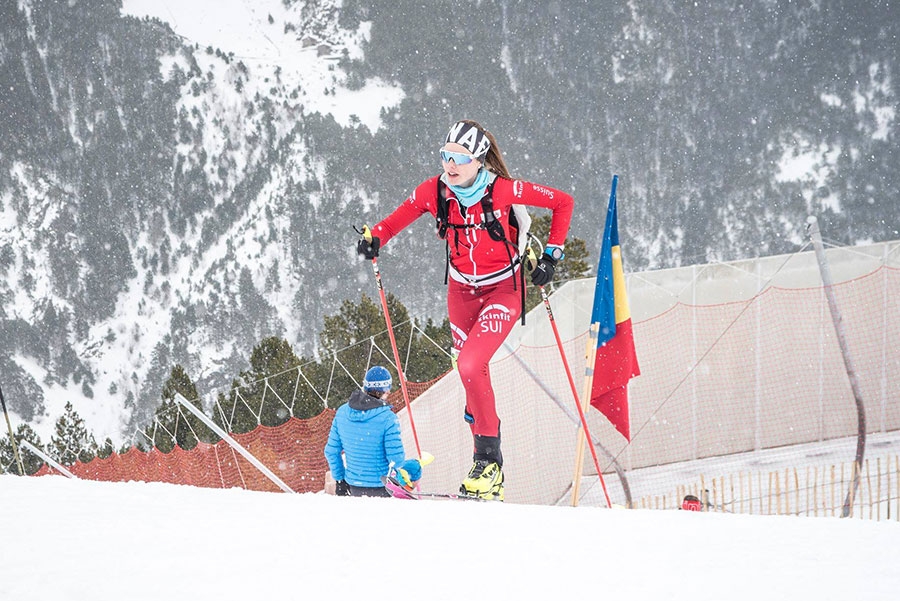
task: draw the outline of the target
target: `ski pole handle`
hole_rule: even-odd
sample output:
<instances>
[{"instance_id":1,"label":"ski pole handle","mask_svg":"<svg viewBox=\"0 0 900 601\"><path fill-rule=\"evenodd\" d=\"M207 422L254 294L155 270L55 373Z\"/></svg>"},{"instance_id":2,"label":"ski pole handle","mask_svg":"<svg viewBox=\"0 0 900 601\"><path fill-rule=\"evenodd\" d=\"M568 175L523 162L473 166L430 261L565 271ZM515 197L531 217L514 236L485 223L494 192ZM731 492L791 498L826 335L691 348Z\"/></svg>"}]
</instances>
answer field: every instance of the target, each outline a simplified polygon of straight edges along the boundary
<instances>
[{"instance_id":1,"label":"ski pole handle","mask_svg":"<svg viewBox=\"0 0 900 601\"><path fill-rule=\"evenodd\" d=\"M537 265L538 260L534 250L529 246L526 251L525 264L529 272L534 271Z\"/></svg>"},{"instance_id":2,"label":"ski pole handle","mask_svg":"<svg viewBox=\"0 0 900 601\"><path fill-rule=\"evenodd\" d=\"M364 239L365 239L367 243L371 243L372 241L372 235L371 230L368 225L364 225L363 228L362 235Z\"/></svg>"}]
</instances>

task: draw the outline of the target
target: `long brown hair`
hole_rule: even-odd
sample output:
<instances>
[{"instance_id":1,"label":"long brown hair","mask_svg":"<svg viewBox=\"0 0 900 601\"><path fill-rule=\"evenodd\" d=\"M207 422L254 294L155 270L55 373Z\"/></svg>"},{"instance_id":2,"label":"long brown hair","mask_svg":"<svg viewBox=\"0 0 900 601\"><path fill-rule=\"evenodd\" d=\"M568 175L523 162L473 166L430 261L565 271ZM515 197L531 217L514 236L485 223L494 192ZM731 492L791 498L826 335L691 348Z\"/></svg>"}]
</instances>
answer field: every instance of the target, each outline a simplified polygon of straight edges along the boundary
<instances>
[{"instance_id":1,"label":"long brown hair","mask_svg":"<svg viewBox=\"0 0 900 601\"><path fill-rule=\"evenodd\" d=\"M514 179L510 174L494 135L474 120L467 120L465 119L461 122L474 126L484 133L490 142L490 147L484 161L485 168L501 177L508 179Z\"/></svg>"}]
</instances>

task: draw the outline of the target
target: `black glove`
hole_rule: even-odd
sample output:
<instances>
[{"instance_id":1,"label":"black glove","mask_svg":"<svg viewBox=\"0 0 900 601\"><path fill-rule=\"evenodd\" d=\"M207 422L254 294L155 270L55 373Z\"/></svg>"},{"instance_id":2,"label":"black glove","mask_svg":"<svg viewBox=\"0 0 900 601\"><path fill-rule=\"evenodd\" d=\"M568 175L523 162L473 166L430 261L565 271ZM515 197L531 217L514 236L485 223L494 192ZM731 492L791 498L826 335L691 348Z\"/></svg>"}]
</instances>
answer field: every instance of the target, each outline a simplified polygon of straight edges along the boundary
<instances>
[{"instance_id":1,"label":"black glove","mask_svg":"<svg viewBox=\"0 0 900 601\"><path fill-rule=\"evenodd\" d=\"M341 480L335 482L335 496L350 496L350 489L348 484L345 480Z\"/></svg>"},{"instance_id":2,"label":"black glove","mask_svg":"<svg viewBox=\"0 0 900 601\"><path fill-rule=\"evenodd\" d=\"M552 280L555 270L557 264L557 260L546 254L543 254L538 261L537 265L532 273L532 283L537 286L544 286Z\"/></svg>"},{"instance_id":3,"label":"black glove","mask_svg":"<svg viewBox=\"0 0 900 601\"><path fill-rule=\"evenodd\" d=\"M365 258L370 260L379 256L380 238L372 236L371 243L364 238L360 239L357 246L357 250L358 254L363 255Z\"/></svg>"}]
</instances>

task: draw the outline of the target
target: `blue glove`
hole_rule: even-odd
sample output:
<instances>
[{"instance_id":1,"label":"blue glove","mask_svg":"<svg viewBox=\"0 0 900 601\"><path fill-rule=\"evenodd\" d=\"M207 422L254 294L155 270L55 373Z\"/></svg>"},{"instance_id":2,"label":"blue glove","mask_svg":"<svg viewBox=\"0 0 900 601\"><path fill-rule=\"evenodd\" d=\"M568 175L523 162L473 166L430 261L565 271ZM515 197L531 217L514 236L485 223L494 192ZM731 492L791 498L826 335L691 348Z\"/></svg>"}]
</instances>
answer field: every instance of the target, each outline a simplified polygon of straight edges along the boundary
<instances>
[{"instance_id":1,"label":"blue glove","mask_svg":"<svg viewBox=\"0 0 900 601\"><path fill-rule=\"evenodd\" d=\"M421 477L422 471L421 464L418 459L407 459L396 468L396 472L397 480L403 485L407 487L412 487L414 482L418 481Z\"/></svg>"}]
</instances>

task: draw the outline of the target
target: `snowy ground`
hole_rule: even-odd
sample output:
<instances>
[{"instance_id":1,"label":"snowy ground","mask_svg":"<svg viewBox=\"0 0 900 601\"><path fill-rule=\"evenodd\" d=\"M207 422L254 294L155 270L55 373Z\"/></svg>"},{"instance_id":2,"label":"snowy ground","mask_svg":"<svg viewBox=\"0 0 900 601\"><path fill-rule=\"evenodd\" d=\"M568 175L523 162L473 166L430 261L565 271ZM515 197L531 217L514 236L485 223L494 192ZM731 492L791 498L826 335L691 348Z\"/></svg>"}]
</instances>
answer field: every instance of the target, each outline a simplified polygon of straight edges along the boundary
<instances>
[{"instance_id":1,"label":"snowy ground","mask_svg":"<svg viewBox=\"0 0 900 601\"><path fill-rule=\"evenodd\" d=\"M666 511L528 506L510 504L339 498L321 494L296 495L196 488L154 483L103 483L54 477L32 478L0 475L0 600L81 601L300 599L457 599L468 596L493 599L549 599L578 592L628 601L801 599L830 600L895 600L900 589L900 570L893 552L900 548L900 523L816 518L754 516Z\"/></svg>"}]
</instances>

